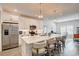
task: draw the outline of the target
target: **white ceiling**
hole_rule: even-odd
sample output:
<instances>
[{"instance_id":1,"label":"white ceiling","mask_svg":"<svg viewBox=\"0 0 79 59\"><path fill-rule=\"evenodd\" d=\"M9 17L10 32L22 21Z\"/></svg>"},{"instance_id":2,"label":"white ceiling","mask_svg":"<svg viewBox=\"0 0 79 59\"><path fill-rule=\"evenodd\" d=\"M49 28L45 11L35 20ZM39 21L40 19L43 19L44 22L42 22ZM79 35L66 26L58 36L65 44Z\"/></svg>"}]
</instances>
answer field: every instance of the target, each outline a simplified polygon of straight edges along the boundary
<instances>
[{"instance_id":1,"label":"white ceiling","mask_svg":"<svg viewBox=\"0 0 79 59\"><path fill-rule=\"evenodd\" d=\"M43 14L44 18L48 18L51 17L53 19L59 17L65 16L66 15L70 15L75 13L79 13L79 4L77 3L42 3L41 6L42 16ZM1 4L0 2L0 6L3 6L1 7L11 12L14 12L15 9L19 10L16 12L18 13L22 13L22 14L34 17L38 17L40 13L40 4L38 3L15 3L17 4L13 3L5 4L6 3L2 4L4 3Z\"/></svg>"}]
</instances>

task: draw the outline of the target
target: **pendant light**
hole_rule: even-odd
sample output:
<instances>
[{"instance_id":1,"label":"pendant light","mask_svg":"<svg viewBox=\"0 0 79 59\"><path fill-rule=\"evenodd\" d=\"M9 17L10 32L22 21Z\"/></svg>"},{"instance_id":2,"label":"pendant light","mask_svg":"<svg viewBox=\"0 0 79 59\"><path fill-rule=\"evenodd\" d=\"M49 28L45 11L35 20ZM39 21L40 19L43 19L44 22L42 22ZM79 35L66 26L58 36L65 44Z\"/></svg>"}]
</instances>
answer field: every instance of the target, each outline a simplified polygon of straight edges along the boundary
<instances>
[{"instance_id":1,"label":"pendant light","mask_svg":"<svg viewBox=\"0 0 79 59\"><path fill-rule=\"evenodd\" d=\"M42 10L42 4L40 2L39 6L40 4L39 16L38 17L39 19L43 19Z\"/></svg>"}]
</instances>

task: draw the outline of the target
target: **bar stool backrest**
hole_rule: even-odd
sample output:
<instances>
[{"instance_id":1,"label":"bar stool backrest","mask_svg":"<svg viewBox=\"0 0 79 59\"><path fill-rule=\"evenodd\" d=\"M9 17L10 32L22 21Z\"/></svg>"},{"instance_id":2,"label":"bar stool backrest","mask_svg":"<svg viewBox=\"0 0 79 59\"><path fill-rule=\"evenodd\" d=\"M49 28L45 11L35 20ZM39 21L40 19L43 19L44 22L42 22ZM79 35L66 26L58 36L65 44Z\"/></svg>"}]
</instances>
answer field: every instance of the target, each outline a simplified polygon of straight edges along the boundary
<instances>
[{"instance_id":1,"label":"bar stool backrest","mask_svg":"<svg viewBox=\"0 0 79 59\"><path fill-rule=\"evenodd\" d=\"M47 42L49 43L47 44L51 44L50 45L55 43L57 41L53 38L51 40L50 38Z\"/></svg>"},{"instance_id":2,"label":"bar stool backrest","mask_svg":"<svg viewBox=\"0 0 79 59\"><path fill-rule=\"evenodd\" d=\"M33 44L33 48L39 48L37 49L42 48L46 47L46 41L40 41L42 42L38 42Z\"/></svg>"}]
</instances>

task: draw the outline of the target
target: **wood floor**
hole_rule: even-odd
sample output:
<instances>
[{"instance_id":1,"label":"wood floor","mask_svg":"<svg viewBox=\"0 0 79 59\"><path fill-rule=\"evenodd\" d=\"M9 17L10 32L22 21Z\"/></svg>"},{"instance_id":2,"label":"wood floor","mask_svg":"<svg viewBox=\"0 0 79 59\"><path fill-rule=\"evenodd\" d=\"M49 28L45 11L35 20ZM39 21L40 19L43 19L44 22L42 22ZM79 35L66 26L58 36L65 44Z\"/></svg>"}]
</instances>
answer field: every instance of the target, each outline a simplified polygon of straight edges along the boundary
<instances>
[{"instance_id":1,"label":"wood floor","mask_svg":"<svg viewBox=\"0 0 79 59\"><path fill-rule=\"evenodd\" d=\"M16 47L18 48L15 48L3 51L4 52L0 52L0 56L21 56L21 51L20 47Z\"/></svg>"}]
</instances>

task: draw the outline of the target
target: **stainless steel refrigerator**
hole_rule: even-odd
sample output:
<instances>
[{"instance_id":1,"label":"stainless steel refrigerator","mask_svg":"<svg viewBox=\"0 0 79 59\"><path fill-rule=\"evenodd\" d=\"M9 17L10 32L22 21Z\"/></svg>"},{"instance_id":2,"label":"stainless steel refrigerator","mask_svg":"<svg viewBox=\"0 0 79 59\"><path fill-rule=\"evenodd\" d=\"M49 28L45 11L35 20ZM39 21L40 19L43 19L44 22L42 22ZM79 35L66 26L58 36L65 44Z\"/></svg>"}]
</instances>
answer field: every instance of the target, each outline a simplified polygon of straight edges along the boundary
<instances>
[{"instance_id":1,"label":"stainless steel refrigerator","mask_svg":"<svg viewBox=\"0 0 79 59\"><path fill-rule=\"evenodd\" d=\"M17 37L19 37L18 28L18 23L5 22L3 22L2 25L2 50L3 50L16 47L20 44L17 43L19 42L19 38Z\"/></svg>"}]
</instances>

